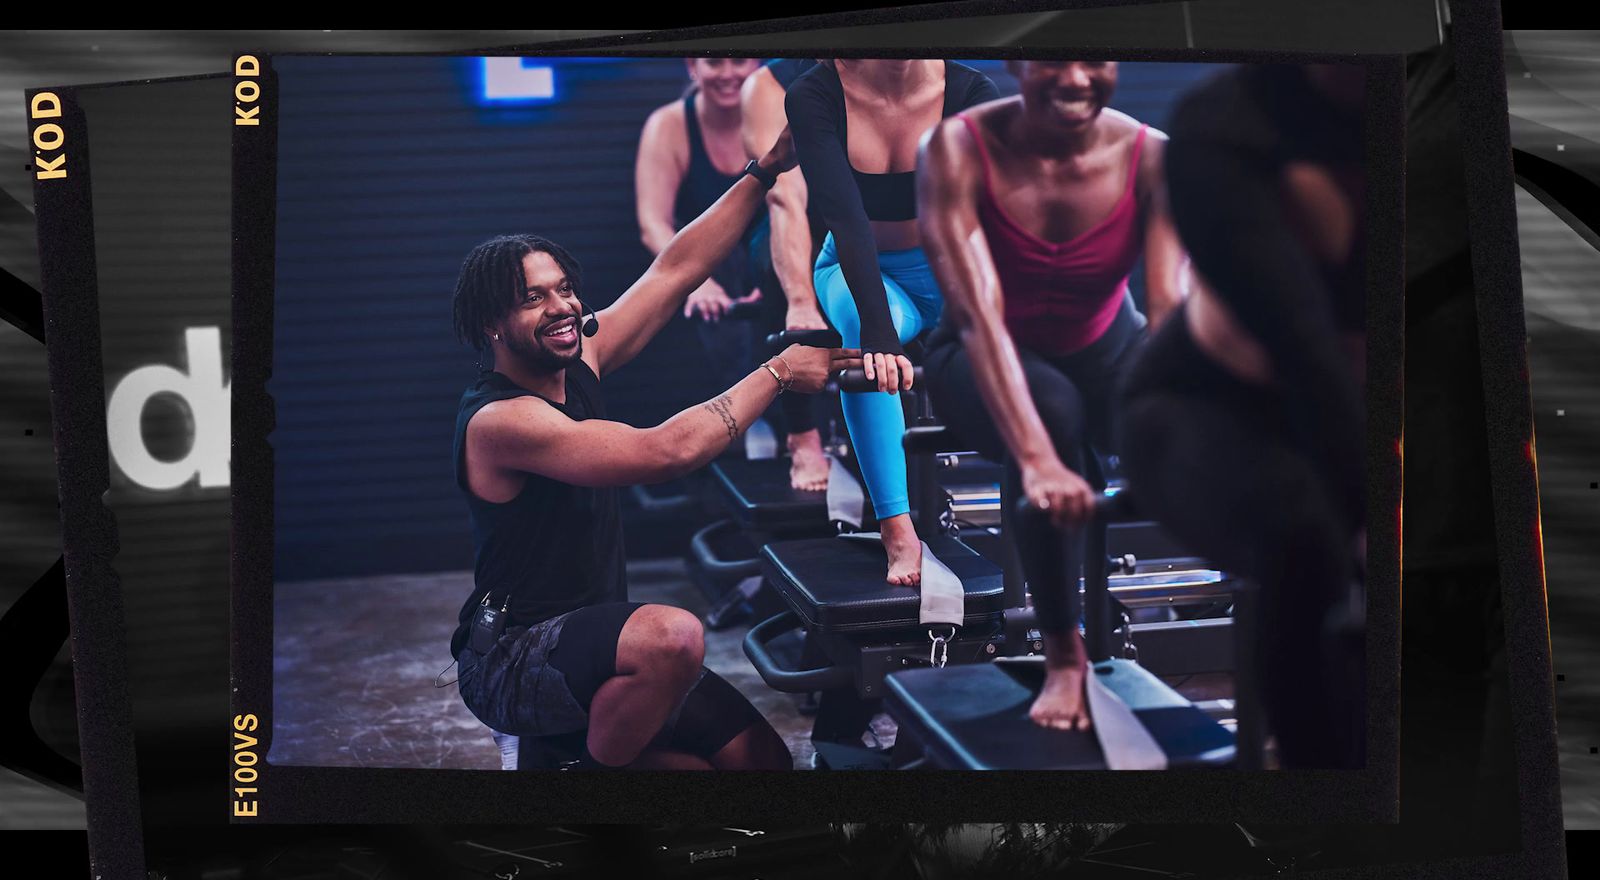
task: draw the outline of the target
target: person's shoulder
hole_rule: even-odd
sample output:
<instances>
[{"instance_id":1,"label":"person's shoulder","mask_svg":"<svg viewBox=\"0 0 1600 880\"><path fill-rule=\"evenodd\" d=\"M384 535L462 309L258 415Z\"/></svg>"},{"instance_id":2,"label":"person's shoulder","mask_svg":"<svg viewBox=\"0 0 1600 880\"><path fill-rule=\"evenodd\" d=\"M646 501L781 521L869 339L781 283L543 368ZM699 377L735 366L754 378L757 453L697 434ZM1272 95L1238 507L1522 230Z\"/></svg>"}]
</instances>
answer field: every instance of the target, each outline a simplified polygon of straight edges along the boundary
<instances>
[{"instance_id":1,"label":"person's shoulder","mask_svg":"<svg viewBox=\"0 0 1600 880\"><path fill-rule=\"evenodd\" d=\"M659 107L648 116L640 136L639 153L640 158L666 156L676 165L683 166L689 162L690 152L687 118L683 100L677 100Z\"/></svg>"},{"instance_id":2,"label":"person's shoulder","mask_svg":"<svg viewBox=\"0 0 1600 880\"><path fill-rule=\"evenodd\" d=\"M464 390L460 402L463 408L473 405L475 401L494 398L501 395L512 387L509 379L502 374L491 370L481 370L479 374Z\"/></svg>"},{"instance_id":3,"label":"person's shoulder","mask_svg":"<svg viewBox=\"0 0 1600 880\"><path fill-rule=\"evenodd\" d=\"M550 418L560 413L548 400L530 392L510 396L494 397L481 404L470 417L467 426L467 437L473 444L498 437L521 436L535 436L555 426Z\"/></svg>"},{"instance_id":4,"label":"person's shoulder","mask_svg":"<svg viewBox=\"0 0 1600 880\"><path fill-rule=\"evenodd\" d=\"M787 89L789 96L818 97L826 98L836 93L842 94L838 78L833 69L827 64L818 63L794 78Z\"/></svg>"},{"instance_id":5,"label":"person's shoulder","mask_svg":"<svg viewBox=\"0 0 1600 880\"><path fill-rule=\"evenodd\" d=\"M818 62L814 59L786 58L779 58L768 61L762 68L778 85L786 90L791 87L794 81L814 67L818 66Z\"/></svg>"},{"instance_id":6,"label":"person's shoulder","mask_svg":"<svg viewBox=\"0 0 1600 880\"><path fill-rule=\"evenodd\" d=\"M843 92L837 77L827 65L818 64L794 80L787 90L785 97L785 107L791 127L798 122L802 127L809 121L836 117L843 113Z\"/></svg>"},{"instance_id":7,"label":"person's shoulder","mask_svg":"<svg viewBox=\"0 0 1600 880\"><path fill-rule=\"evenodd\" d=\"M1119 154L1133 155L1137 151L1136 183L1141 197L1148 196L1152 186L1164 176L1163 166L1165 149L1168 139L1164 132L1139 120L1124 112L1106 107L1100 114L1112 137L1111 146Z\"/></svg>"},{"instance_id":8,"label":"person's shoulder","mask_svg":"<svg viewBox=\"0 0 1600 880\"><path fill-rule=\"evenodd\" d=\"M1169 139L1165 132L1138 119L1125 112L1108 107L1101 111L1101 117L1114 139L1113 143L1122 148L1131 149L1138 143L1140 138L1144 138L1144 149L1148 151Z\"/></svg>"},{"instance_id":9,"label":"person's shoulder","mask_svg":"<svg viewBox=\"0 0 1600 880\"><path fill-rule=\"evenodd\" d=\"M686 131L686 117L684 100L679 99L660 106L653 110L646 119L645 128L647 132L653 129L664 134Z\"/></svg>"},{"instance_id":10,"label":"person's shoulder","mask_svg":"<svg viewBox=\"0 0 1600 880\"><path fill-rule=\"evenodd\" d=\"M979 145L977 138L983 135L999 142L1003 131L1020 106L1020 97L1012 96L988 101L965 109L946 118L936 125L930 138L930 144L937 143L941 149L956 157L975 156Z\"/></svg>"},{"instance_id":11,"label":"person's shoulder","mask_svg":"<svg viewBox=\"0 0 1600 880\"><path fill-rule=\"evenodd\" d=\"M463 407L482 401L492 401L513 398L524 395L533 395L534 393L518 385L507 376L497 371L485 369L481 371L474 381L464 391L461 401Z\"/></svg>"},{"instance_id":12,"label":"person's shoulder","mask_svg":"<svg viewBox=\"0 0 1600 880\"><path fill-rule=\"evenodd\" d=\"M460 413L466 420L469 435L478 435L487 428L492 429L503 424L506 419L524 418L550 408L548 402L532 392L522 388L501 373L489 371L482 374L463 394L460 404Z\"/></svg>"}]
</instances>

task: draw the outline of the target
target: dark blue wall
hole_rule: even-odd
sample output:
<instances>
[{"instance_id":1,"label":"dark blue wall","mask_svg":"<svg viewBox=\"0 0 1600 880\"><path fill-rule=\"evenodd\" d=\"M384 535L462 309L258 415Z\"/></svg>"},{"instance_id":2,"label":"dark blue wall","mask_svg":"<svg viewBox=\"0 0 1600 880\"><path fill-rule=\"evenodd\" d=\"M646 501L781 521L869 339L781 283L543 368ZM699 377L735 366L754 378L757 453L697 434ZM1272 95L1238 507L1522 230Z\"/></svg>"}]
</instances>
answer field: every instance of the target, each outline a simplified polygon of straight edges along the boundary
<instances>
[{"instance_id":1,"label":"dark blue wall","mask_svg":"<svg viewBox=\"0 0 1600 880\"><path fill-rule=\"evenodd\" d=\"M648 264L634 216L633 165L639 131L650 110L680 95L687 80L682 61L666 59L554 60L557 100L539 107L489 108L476 103L477 59L402 57L277 57L280 96L275 363L270 389L276 400L277 577L282 580L470 568L466 509L453 480L450 455L456 400L475 373L473 353L453 340L450 299L460 262L473 245L496 234L533 231L562 243L584 264L589 302L603 308L640 276ZM606 380L613 417L638 425L653 424L715 392L691 327L678 318L631 364ZM1115 107L1160 127L1175 95L1214 66L1190 64L1123 64ZM1009 95L1016 85L998 62L976 62Z\"/></svg>"}]
</instances>

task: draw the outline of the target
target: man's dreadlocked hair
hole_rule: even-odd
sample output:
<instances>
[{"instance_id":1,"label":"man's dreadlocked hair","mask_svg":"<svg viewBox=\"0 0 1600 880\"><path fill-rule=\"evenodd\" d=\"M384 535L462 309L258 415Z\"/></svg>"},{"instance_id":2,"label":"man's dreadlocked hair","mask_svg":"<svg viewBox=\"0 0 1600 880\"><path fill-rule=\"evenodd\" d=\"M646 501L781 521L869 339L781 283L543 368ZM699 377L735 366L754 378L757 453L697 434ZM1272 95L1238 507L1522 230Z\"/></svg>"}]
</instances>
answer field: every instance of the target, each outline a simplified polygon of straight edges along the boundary
<instances>
[{"instance_id":1,"label":"man's dreadlocked hair","mask_svg":"<svg viewBox=\"0 0 1600 880\"><path fill-rule=\"evenodd\" d=\"M520 303L526 287L522 259L534 250L547 253L556 261L581 297L581 266L564 248L546 239L531 235L510 235L497 237L477 245L468 255L463 263L453 297L454 323L457 338L481 352L489 348L485 328L501 319Z\"/></svg>"}]
</instances>

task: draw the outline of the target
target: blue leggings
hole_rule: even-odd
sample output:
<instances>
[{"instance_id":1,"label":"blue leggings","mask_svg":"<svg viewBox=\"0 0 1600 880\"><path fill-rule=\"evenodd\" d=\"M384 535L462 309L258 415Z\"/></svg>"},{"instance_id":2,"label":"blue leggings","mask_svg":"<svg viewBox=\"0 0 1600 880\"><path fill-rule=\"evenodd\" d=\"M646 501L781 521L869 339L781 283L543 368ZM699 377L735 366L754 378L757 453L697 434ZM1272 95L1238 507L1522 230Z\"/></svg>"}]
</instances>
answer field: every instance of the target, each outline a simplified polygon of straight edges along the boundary
<instances>
[{"instance_id":1,"label":"blue leggings","mask_svg":"<svg viewBox=\"0 0 1600 880\"><path fill-rule=\"evenodd\" d=\"M902 440L906 425L900 396L881 392L841 394L842 407L855 454L860 464L876 517L881 520L910 512L906 461ZM893 323L903 345L938 323L944 302L927 259L921 248L878 252L878 261ZM831 232L823 243L815 267L814 284L821 308L848 348L860 347L859 315L838 260Z\"/></svg>"}]
</instances>

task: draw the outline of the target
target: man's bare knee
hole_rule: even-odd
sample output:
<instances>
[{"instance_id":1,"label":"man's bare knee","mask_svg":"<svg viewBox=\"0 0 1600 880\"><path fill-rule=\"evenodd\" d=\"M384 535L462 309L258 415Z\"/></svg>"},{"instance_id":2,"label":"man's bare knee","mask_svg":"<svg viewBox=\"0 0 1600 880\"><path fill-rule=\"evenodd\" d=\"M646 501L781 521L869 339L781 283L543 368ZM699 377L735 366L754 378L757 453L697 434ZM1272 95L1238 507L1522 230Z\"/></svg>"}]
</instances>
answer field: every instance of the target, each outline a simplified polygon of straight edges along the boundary
<instances>
[{"instance_id":1,"label":"man's bare knee","mask_svg":"<svg viewBox=\"0 0 1600 880\"><path fill-rule=\"evenodd\" d=\"M704 659L704 630L698 618L690 612L675 607L660 605L645 605L634 613L623 628L619 642L619 672L636 672L646 670L661 672L673 671L689 676L698 671Z\"/></svg>"}]
</instances>

